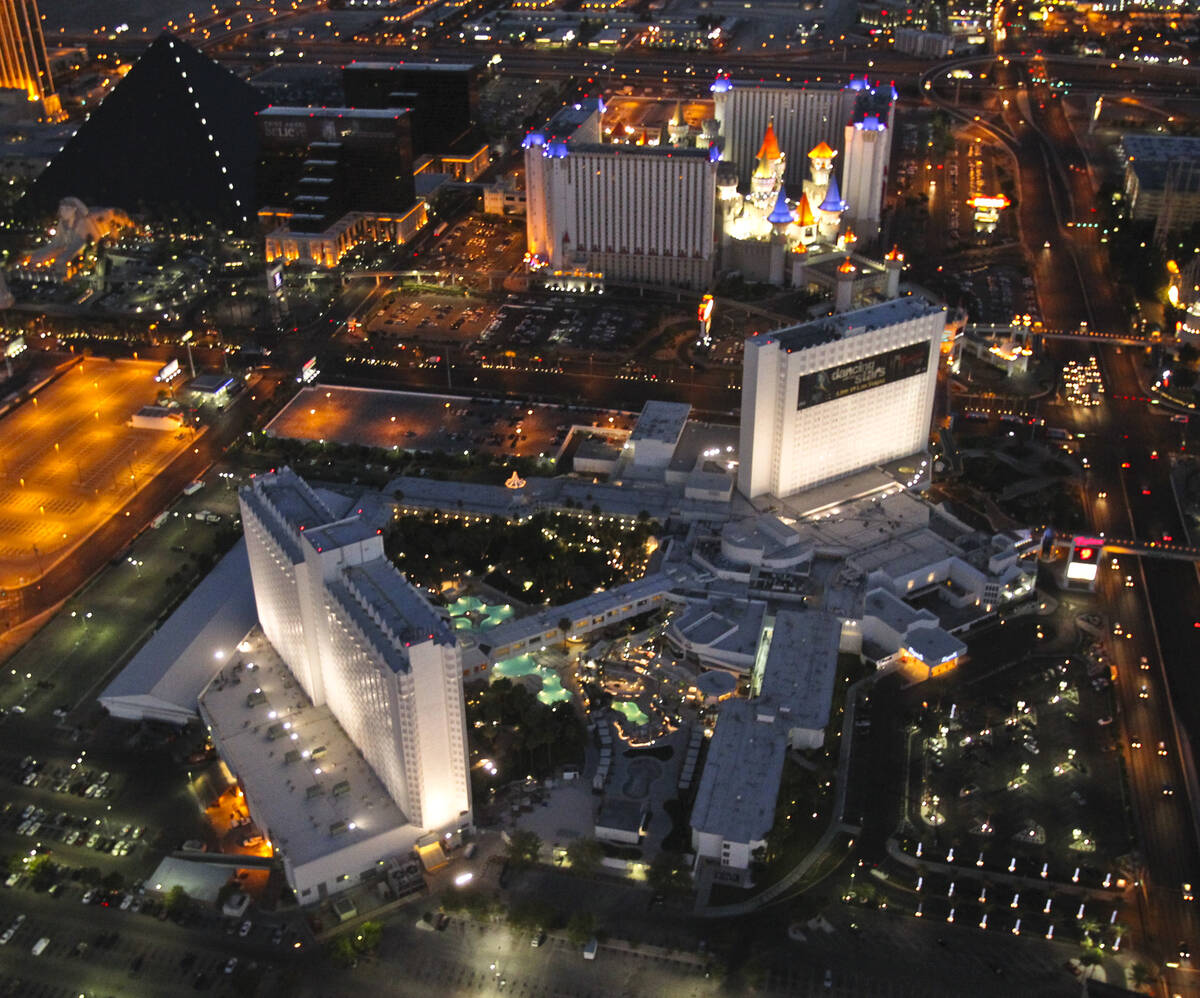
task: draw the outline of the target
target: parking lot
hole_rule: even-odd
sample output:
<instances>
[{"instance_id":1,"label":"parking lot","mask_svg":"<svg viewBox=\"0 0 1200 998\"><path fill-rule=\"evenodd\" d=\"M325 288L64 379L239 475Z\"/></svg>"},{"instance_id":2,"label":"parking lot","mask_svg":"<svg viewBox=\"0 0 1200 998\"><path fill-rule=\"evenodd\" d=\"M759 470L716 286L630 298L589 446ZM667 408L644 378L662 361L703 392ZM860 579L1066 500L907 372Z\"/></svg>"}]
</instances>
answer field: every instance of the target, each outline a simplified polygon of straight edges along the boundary
<instances>
[{"instance_id":1,"label":"parking lot","mask_svg":"<svg viewBox=\"0 0 1200 998\"><path fill-rule=\"evenodd\" d=\"M631 430L636 414L571 406L471 400L455 396L433 396L410 393L317 386L302 390L267 427L267 433L277 437L307 440L322 440L412 451L466 452L529 457L553 457L573 424Z\"/></svg>"},{"instance_id":2,"label":"parking lot","mask_svg":"<svg viewBox=\"0 0 1200 998\"><path fill-rule=\"evenodd\" d=\"M155 402L160 387L153 379L160 364L153 361L87 359L39 391L36 398L3 416L0 450L0 589L41 576L54 562L79 544L192 442L190 431L168 432L128 427L127 422L142 406Z\"/></svg>"},{"instance_id":3,"label":"parking lot","mask_svg":"<svg viewBox=\"0 0 1200 998\"><path fill-rule=\"evenodd\" d=\"M1109 865L1129 848L1129 830L1125 824L1121 773L1111 734L1112 704L1106 684L1094 682L1084 656L1034 656L1015 667L955 692L953 701L928 710L918 734L922 763L920 786L911 787L912 798L920 807L920 826L935 831L938 841L1003 851L1008 847L1037 866L1050 861L1063 879L1073 865Z\"/></svg>"},{"instance_id":4,"label":"parking lot","mask_svg":"<svg viewBox=\"0 0 1200 998\"><path fill-rule=\"evenodd\" d=\"M392 296L365 322L365 332L370 341L399 346L431 342L438 343L453 342L468 344L476 340L497 313L495 307L487 303L451 296L400 292Z\"/></svg>"}]
</instances>

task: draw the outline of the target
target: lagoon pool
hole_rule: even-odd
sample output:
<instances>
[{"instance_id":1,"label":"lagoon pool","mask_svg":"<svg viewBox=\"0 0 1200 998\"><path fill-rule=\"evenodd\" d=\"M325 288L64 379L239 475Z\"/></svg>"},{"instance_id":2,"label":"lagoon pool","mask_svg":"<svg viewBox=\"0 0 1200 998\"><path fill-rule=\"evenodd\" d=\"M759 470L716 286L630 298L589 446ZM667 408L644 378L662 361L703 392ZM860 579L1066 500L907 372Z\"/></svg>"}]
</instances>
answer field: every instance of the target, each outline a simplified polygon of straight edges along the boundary
<instances>
[{"instance_id":1,"label":"lagoon pool","mask_svg":"<svg viewBox=\"0 0 1200 998\"><path fill-rule=\"evenodd\" d=\"M630 701L614 701L612 704L613 709L624 715L632 724L641 725L648 724L650 719L641 709L636 702Z\"/></svg>"},{"instance_id":2,"label":"lagoon pool","mask_svg":"<svg viewBox=\"0 0 1200 998\"><path fill-rule=\"evenodd\" d=\"M502 677L515 678L528 675L538 675L542 685L537 697L542 703L551 704L571 699L571 693L563 687L559 676L555 670L538 665L530 654L524 654L495 663L492 669L492 677Z\"/></svg>"}]
</instances>

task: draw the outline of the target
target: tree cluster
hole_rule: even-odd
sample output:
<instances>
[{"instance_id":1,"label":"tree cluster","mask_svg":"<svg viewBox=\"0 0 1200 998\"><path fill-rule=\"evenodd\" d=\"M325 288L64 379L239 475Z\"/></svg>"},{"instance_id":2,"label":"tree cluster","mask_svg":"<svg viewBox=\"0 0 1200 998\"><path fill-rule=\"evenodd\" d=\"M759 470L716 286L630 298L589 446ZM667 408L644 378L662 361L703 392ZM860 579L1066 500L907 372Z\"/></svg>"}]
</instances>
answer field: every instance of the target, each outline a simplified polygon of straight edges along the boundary
<instances>
[{"instance_id":1,"label":"tree cluster","mask_svg":"<svg viewBox=\"0 0 1200 998\"><path fill-rule=\"evenodd\" d=\"M431 514L397 519L385 538L387 551L400 568L423 584L468 571L518 598L535 601L565 602L626 580L641 561L654 525L644 520L628 531L615 522L601 523L543 511L518 524L497 515L477 524Z\"/></svg>"},{"instance_id":2,"label":"tree cluster","mask_svg":"<svg viewBox=\"0 0 1200 998\"><path fill-rule=\"evenodd\" d=\"M548 774L560 763L577 761L583 754L584 736L582 724L569 703L543 704L527 687L502 677L479 692L470 694L467 704L468 730L472 748L494 758L501 771L510 769L517 774Z\"/></svg>"}]
</instances>

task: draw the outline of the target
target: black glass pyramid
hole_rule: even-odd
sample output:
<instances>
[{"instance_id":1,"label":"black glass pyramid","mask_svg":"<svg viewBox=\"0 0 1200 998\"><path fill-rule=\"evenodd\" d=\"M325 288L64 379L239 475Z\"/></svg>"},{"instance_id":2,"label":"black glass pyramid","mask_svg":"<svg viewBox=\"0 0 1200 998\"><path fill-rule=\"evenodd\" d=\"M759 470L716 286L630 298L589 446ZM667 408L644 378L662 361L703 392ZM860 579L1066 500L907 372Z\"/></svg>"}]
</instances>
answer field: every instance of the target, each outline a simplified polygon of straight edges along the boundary
<instances>
[{"instance_id":1,"label":"black glass pyramid","mask_svg":"<svg viewBox=\"0 0 1200 998\"><path fill-rule=\"evenodd\" d=\"M31 187L26 197L30 209L52 211L63 197L76 196L89 205L117 207L151 218L180 218L237 223L254 219L256 206L254 184L258 144L254 114L269 102L254 88L200 52L168 33L153 42L121 81L78 130Z\"/></svg>"}]
</instances>

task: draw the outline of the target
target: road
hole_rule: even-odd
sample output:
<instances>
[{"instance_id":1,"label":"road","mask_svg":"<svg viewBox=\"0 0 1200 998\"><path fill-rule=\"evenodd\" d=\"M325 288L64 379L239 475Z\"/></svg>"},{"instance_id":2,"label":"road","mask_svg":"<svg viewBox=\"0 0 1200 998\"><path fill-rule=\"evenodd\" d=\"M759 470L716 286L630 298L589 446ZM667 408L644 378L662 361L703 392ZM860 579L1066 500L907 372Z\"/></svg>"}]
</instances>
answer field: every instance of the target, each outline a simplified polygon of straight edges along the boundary
<instances>
[{"instance_id":1,"label":"road","mask_svg":"<svg viewBox=\"0 0 1200 998\"><path fill-rule=\"evenodd\" d=\"M1180 753L1194 753L1194 733L1200 733L1200 689L1190 666L1200 647L1193 624L1200 595L1194 566L1181 562L1119 556L1120 570L1102 570L1098 590L1113 622L1134 638L1109 637L1119 675L1115 688L1127 755L1127 763L1147 868L1146 911L1158 960L1170 960L1179 940L1200 940L1200 923L1195 904L1182 901L1181 882L1195 882L1200 871L1194 820ZM1169 484L1166 458L1150 458L1157 447L1164 456L1179 428L1143 402L1111 401L1111 436L1095 438L1089 496L1093 504L1093 523L1097 530L1147 540L1166 534L1184 536ZM1106 347L1101 353L1111 392L1140 395L1135 364L1139 355ZM1194 993L1200 990L1193 964L1187 964L1172 976L1186 978ZM1145 656L1150 669L1141 669L1140 657ZM1174 796L1164 797L1164 787L1173 788ZM1126 575L1133 577L1133 588L1125 586ZM1104 501L1094 498L1101 490L1108 494ZM1141 749L1132 748L1133 739L1141 740ZM1168 754L1157 754L1160 740Z\"/></svg>"},{"instance_id":2,"label":"road","mask_svg":"<svg viewBox=\"0 0 1200 998\"><path fill-rule=\"evenodd\" d=\"M1195 960L1179 960L1179 942L1200 940L1196 904L1184 901L1180 885L1200 874L1193 808L1184 767L1192 755L1191 733L1200 733L1200 683L1190 666L1200 649L1200 632L1192 627L1200 597L1194 565L1122 556L1102 568L1097 589L1098 609L1106 615L1107 646L1119 672L1114 697L1143 865L1139 911L1146 930L1142 949L1163 968L1171 994L1200 994ZM992 120L992 134L1008 148L1017 164L1020 229L1047 327L1070 331L1084 322L1095 332L1128 335L1129 319L1116 296L1099 230L1068 224L1088 220L1095 198L1086 163L1041 61L1000 57L993 65L1000 114ZM1093 530L1141 542L1185 535L1170 490L1165 454L1179 442L1179 429L1161 408L1147 404L1136 366L1144 352L1117 345L1056 340L1044 346L1055 365L1093 353L1099 356L1108 394L1100 410L1051 403L1043 408L1048 421L1083 435L1082 452L1090 460L1084 490Z\"/></svg>"}]
</instances>

